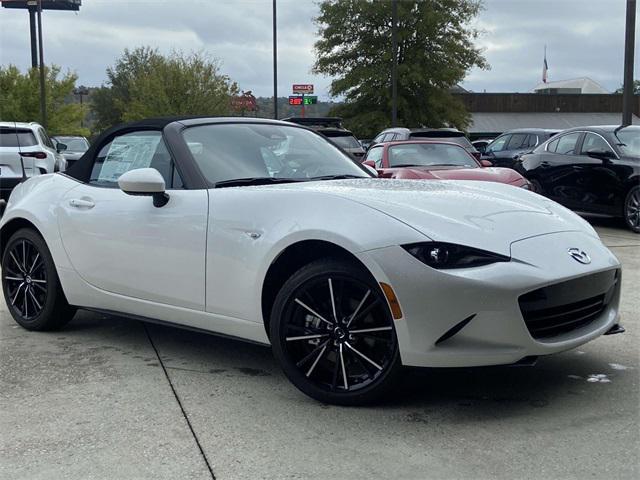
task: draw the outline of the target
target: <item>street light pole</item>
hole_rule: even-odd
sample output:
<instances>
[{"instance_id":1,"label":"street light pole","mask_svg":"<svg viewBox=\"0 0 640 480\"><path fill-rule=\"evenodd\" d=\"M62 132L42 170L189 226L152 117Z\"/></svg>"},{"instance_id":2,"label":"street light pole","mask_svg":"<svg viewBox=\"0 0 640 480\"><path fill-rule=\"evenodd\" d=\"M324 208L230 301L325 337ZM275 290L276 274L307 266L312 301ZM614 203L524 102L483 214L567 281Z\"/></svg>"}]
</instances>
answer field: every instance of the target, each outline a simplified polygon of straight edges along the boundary
<instances>
[{"instance_id":1,"label":"street light pole","mask_svg":"<svg viewBox=\"0 0 640 480\"><path fill-rule=\"evenodd\" d=\"M41 122L43 127L47 128L46 96L45 89L45 71L43 49L42 20L42 0L38 0L37 21L38 19L38 41L40 69L40 104Z\"/></svg>"},{"instance_id":2,"label":"street light pole","mask_svg":"<svg viewBox=\"0 0 640 480\"><path fill-rule=\"evenodd\" d=\"M276 15L276 0L273 0L272 5L273 13L272 11L273 25L273 82L274 110L274 119L278 119L278 109L277 76L277 38Z\"/></svg>"},{"instance_id":3,"label":"street light pole","mask_svg":"<svg viewBox=\"0 0 640 480\"><path fill-rule=\"evenodd\" d=\"M392 0L392 70L391 74L392 92L392 111L391 126L393 127L397 126L397 60L398 53L397 30L397 0Z\"/></svg>"},{"instance_id":4,"label":"street light pole","mask_svg":"<svg viewBox=\"0 0 640 480\"><path fill-rule=\"evenodd\" d=\"M636 21L636 0L627 0L626 13L625 47L624 64L623 104L623 112L622 125L626 126L632 123L633 104L634 96L633 87L634 65L635 19Z\"/></svg>"},{"instance_id":5,"label":"street light pole","mask_svg":"<svg viewBox=\"0 0 640 480\"><path fill-rule=\"evenodd\" d=\"M38 65L37 38L36 27L36 18L37 2L33 1L28 2L29 23L30 31L31 58L31 64L32 68L36 68Z\"/></svg>"}]
</instances>

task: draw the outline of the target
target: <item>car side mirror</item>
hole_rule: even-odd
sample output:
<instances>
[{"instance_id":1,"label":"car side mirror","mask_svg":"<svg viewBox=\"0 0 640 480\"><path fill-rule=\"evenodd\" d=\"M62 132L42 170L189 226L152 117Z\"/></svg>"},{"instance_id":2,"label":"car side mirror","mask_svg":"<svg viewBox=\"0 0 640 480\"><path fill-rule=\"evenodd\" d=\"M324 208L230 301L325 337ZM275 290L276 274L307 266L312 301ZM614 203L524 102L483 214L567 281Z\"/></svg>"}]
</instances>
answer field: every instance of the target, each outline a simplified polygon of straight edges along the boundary
<instances>
[{"instance_id":1,"label":"car side mirror","mask_svg":"<svg viewBox=\"0 0 640 480\"><path fill-rule=\"evenodd\" d=\"M169 196L165 191L165 181L161 174L155 168L141 168L128 171L121 175L118 179L119 188L126 194L134 196L149 196L153 197L153 203L155 207L161 207L167 204L169 200Z\"/></svg>"},{"instance_id":2,"label":"car side mirror","mask_svg":"<svg viewBox=\"0 0 640 480\"><path fill-rule=\"evenodd\" d=\"M493 166L493 162L490 161L485 159L486 160L481 160L480 162L483 167L491 167Z\"/></svg>"},{"instance_id":3,"label":"car side mirror","mask_svg":"<svg viewBox=\"0 0 640 480\"><path fill-rule=\"evenodd\" d=\"M615 154L611 151L607 150L594 149L592 150L587 151L587 155L590 157L602 160L608 160L614 158L615 158Z\"/></svg>"},{"instance_id":4,"label":"car side mirror","mask_svg":"<svg viewBox=\"0 0 640 480\"><path fill-rule=\"evenodd\" d=\"M67 150L68 148L69 147L65 144L59 142L57 143L56 144L56 150L58 153L62 153L62 152Z\"/></svg>"}]
</instances>

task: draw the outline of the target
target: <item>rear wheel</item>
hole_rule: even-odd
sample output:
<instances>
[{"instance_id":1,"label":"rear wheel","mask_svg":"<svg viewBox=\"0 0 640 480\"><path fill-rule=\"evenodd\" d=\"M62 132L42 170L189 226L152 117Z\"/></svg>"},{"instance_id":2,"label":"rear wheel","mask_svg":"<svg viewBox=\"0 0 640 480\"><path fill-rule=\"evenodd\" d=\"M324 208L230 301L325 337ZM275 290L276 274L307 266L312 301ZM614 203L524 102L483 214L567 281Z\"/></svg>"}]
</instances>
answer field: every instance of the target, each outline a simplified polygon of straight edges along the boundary
<instances>
[{"instance_id":1,"label":"rear wheel","mask_svg":"<svg viewBox=\"0 0 640 480\"><path fill-rule=\"evenodd\" d=\"M635 233L640 233L640 186L633 186L628 193L625 200L624 209L624 219L628 227Z\"/></svg>"},{"instance_id":2,"label":"rear wheel","mask_svg":"<svg viewBox=\"0 0 640 480\"><path fill-rule=\"evenodd\" d=\"M273 351L288 378L304 393L322 402L346 405L362 404L376 400L388 390L400 370L399 349L392 320L386 300L373 278L357 266L336 260L319 260L300 269L286 282L277 296L272 312L270 330Z\"/></svg>"},{"instance_id":3,"label":"rear wheel","mask_svg":"<svg viewBox=\"0 0 640 480\"><path fill-rule=\"evenodd\" d=\"M30 330L50 330L60 328L73 317L76 309L68 305L61 287L52 257L42 237L32 229L21 229L11 236L5 249L2 260L2 284L5 301L8 308L15 321L23 327Z\"/></svg>"}]
</instances>

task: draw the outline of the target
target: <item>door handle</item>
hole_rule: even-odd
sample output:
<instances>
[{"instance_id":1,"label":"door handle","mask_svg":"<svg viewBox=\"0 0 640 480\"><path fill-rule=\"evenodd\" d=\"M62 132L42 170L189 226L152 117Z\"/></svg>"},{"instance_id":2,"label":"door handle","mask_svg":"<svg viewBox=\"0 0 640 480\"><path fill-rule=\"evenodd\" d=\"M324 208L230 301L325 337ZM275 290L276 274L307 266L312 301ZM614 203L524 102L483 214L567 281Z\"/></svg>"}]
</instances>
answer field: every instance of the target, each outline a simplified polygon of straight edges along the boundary
<instances>
[{"instance_id":1,"label":"door handle","mask_svg":"<svg viewBox=\"0 0 640 480\"><path fill-rule=\"evenodd\" d=\"M546 161L542 161L540 165L543 167L549 167L550 165L550 163Z\"/></svg>"},{"instance_id":2,"label":"door handle","mask_svg":"<svg viewBox=\"0 0 640 480\"><path fill-rule=\"evenodd\" d=\"M83 209L90 209L94 207L95 203L89 200L79 199L72 199L69 201L69 205L76 208Z\"/></svg>"}]
</instances>

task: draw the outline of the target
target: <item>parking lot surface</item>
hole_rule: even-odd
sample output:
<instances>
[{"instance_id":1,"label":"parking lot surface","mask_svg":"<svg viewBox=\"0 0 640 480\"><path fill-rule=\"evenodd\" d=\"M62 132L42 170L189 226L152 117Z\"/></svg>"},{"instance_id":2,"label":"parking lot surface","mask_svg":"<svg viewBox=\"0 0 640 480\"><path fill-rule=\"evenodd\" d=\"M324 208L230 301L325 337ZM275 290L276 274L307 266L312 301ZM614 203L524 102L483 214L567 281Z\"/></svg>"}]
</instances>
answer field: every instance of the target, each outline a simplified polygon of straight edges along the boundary
<instances>
[{"instance_id":1,"label":"parking lot surface","mask_svg":"<svg viewBox=\"0 0 640 480\"><path fill-rule=\"evenodd\" d=\"M67 327L59 332L37 333L24 331L13 322L3 301L0 305L0 479L171 479L392 478L396 479L537 478L640 478L640 237L610 222L595 224L601 237L623 263L622 323L628 331L624 335L604 336L577 349L542 359L534 367L416 370L408 372L391 400L373 407L346 408L320 404L297 391L281 373L268 348L202 334L81 311Z\"/></svg>"}]
</instances>

